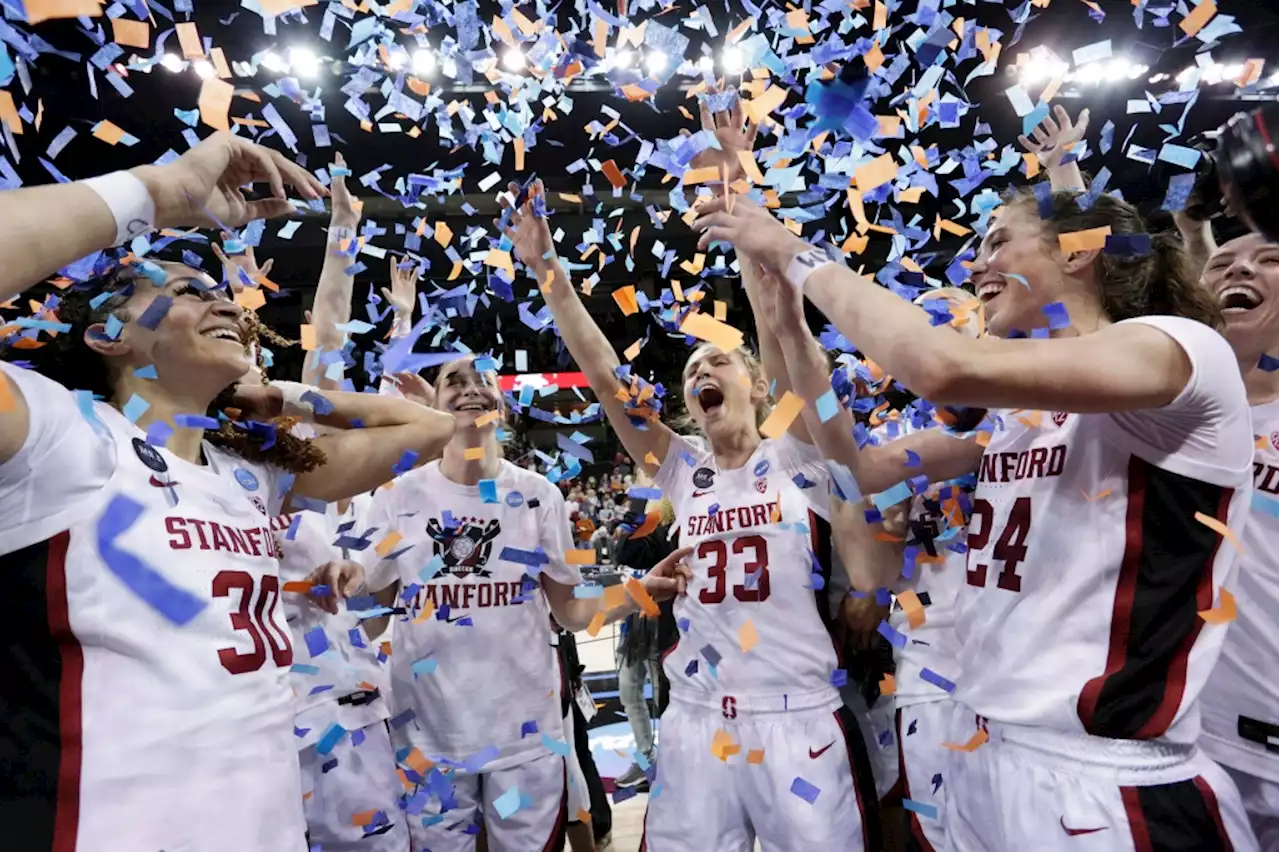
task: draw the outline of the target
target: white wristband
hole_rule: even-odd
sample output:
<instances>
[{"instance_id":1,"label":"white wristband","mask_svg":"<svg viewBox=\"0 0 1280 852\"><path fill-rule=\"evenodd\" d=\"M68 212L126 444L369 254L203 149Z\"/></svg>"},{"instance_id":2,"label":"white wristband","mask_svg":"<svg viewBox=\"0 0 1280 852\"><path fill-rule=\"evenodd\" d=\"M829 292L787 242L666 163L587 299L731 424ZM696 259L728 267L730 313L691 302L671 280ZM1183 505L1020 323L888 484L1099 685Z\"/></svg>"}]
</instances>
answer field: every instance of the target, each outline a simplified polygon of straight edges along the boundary
<instances>
[{"instance_id":1,"label":"white wristband","mask_svg":"<svg viewBox=\"0 0 1280 852\"><path fill-rule=\"evenodd\" d=\"M116 223L116 239L112 246L119 246L140 235L155 230L156 205L144 183L135 176L125 171L117 171L109 174L95 177L80 182L97 193L107 205Z\"/></svg>"},{"instance_id":2,"label":"white wristband","mask_svg":"<svg viewBox=\"0 0 1280 852\"><path fill-rule=\"evenodd\" d=\"M313 422L315 415L314 403L303 399L304 394L316 390L310 386L300 383L288 381L273 381L271 386L279 389L282 394L282 415L289 417L295 417L304 422Z\"/></svg>"},{"instance_id":3,"label":"white wristband","mask_svg":"<svg viewBox=\"0 0 1280 852\"><path fill-rule=\"evenodd\" d=\"M814 271L823 266L834 263L823 250L812 248L795 256L788 265L784 276L790 284L798 290L802 290L807 279Z\"/></svg>"}]
</instances>

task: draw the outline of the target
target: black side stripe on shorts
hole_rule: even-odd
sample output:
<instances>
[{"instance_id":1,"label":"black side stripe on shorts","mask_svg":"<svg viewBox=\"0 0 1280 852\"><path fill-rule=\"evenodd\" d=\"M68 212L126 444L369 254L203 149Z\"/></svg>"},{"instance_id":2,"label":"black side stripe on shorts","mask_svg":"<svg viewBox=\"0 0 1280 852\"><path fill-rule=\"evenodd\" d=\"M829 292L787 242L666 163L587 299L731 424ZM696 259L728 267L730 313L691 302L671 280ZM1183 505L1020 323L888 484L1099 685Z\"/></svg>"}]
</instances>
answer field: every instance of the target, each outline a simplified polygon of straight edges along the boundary
<instances>
[{"instance_id":1,"label":"black side stripe on shorts","mask_svg":"<svg viewBox=\"0 0 1280 852\"><path fill-rule=\"evenodd\" d=\"M64 533L0 557L0 575L5 578L5 592L0 599L0 767L0 819L6 826L4 852L73 852L77 843L80 800L82 650L68 623L65 563L70 534Z\"/></svg>"},{"instance_id":2,"label":"black side stripe on shorts","mask_svg":"<svg viewBox=\"0 0 1280 852\"><path fill-rule=\"evenodd\" d=\"M861 816L864 850L883 850L882 828L876 784L866 745L856 719L847 706L842 705L833 714L844 736L846 752L849 760L856 799Z\"/></svg>"},{"instance_id":3,"label":"black side stripe on shorts","mask_svg":"<svg viewBox=\"0 0 1280 852\"><path fill-rule=\"evenodd\" d=\"M1218 533L1193 519L1197 512L1225 523L1233 490L1205 483L1158 468L1132 456L1129 463L1124 551L1110 625L1110 645L1104 672L1086 683L1077 702L1077 712L1087 733L1115 739L1145 739L1161 736L1172 723L1184 697L1189 654L1205 622L1197 614L1213 607L1212 567L1222 540Z\"/></svg>"},{"instance_id":4,"label":"black side stripe on shorts","mask_svg":"<svg viewBox=\"0 0 1280 852\"><path fill-rule=\"evenodd\" d=\"M1135 852L1232 852L1233 848L1225 829L1215 794L1206 780L1201 775L1189 780L1163 785L1120 788L1131 830Z\"/></svg>"}]
</instances>

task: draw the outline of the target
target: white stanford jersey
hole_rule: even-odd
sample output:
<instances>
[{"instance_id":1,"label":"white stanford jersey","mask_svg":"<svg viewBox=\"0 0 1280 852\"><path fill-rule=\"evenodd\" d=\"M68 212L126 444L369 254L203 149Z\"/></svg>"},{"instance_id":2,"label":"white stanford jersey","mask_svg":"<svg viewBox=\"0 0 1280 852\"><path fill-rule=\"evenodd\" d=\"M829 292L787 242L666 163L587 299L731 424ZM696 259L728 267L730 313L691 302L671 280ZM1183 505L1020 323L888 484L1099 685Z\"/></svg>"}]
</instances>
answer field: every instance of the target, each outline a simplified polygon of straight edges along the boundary
<instances>
[{"instance_id":1,"label":"white stanford jersey","mask_svg":"<svg viewBox=\"0 0 1280 852\"><path fill-rule=\"evenodd\" d=\"M525 575L542 575L570 587L581 582L580 570L564 560L573 543L560 491L542 476L502 460L496 480L497 502L484 502L480 488L448 481L436 461L408 472L376 494L365 526L376 526L375 542L393 531L404 537L396 543L397 558L378 561L372 549L364 552L370 563L369 586L378 589L399 578L409 614L397 624L391 673L393 714L413 710L413 720L396 726L396 733L430 757L462 761L493 746L499 751L482 765L486 772L506 768L546 753L541 741L544 733L558 740L563 727L564 683L550 625L550 609L538 582Z\"/></svg>"},{"instance_id":2,"label":"white stanford jersey","mask_svg":"<svg viewBox=\"0 0 1280 852\"><path fill-rule=\"evenodd\" d=\"M956 597L965 581L967 555L948 550L946 546L954 541L964 542L964 534L960 533L957 538L935 543L939 555L945 557L942 562L918 563L916 567L920 574L915 590L924 610L925 622L918 627L911 628L905 613L895 601L889 620L890 626L906 636L908 641L905 648L894 650L896 668L894 700L897 706L905 707L930 701L939 701L950 698L949 692L922 676L926 669L952 682L959 680L960 671L955 630Z\"/></svg>"},{"instance_id":3,"label":"white stanford jersey","mask_svg":"<svg viewBox=\"0 0 1280 852\"><path fill-rule=\"evenodd\" d=\"M680 546L694 548L686 562L696 575L685 596L675 599L674 612L680 631L679 642L663 659L674 695L731 713L755 708L786 709L839 705L838 693L830 682L838 660L829 629L827 591L815 591L831 581L832 549L828 511L829 474L816 449L788 436L763 440L741 469L720 470L711 452L675 435L654 482L672 502Z\"/></svg>"},{"instance_id":4,"label":"white stanford jersey","mask_svg":"<svg viewBox=\"0 0 1280 852\"><path fill-rule=\"evenodd\" d=\"M1242 539L1245 551L1233 589L1237 606L1237 620L1228 627L1225 647L1202 698L1201 710L1203 722L1202 746L1217 762L1273 782L1280 780L1276 741L1280 734L1277 725L1280 714L1280 526L1276 513L1279 442L1277 403L1272 403L1251 408L1255 444L1253 470L1254 496Z\"/></svg>"},{"instance_id":5,"label":"white stanford jersey","mask_svg":"<svg viewBox=\"0 0 1280 852\"><path fill-rule=\"evenodd\" d=\"M348 601L339 600L339 612L333 616L295 592L284 595L286 613L293 640L295 656L290 679L296 698L296 745L300 748L314 744L334 722L350 732L389 718L389 655L383 652L382 644L390 640L387 632L371 639L360 619L350 612ZM339 513L337 503L327 504L325 513L305 511L272 519L281 550L281 577L287 581L303 581L325 562L345 560L360 561L359 553L335 546L344 536L356 541L367 529L365 522L371 498L364 495L353 498L346 514ZM365 591L363 608L372 608Z\"/></svg>"},{"instance_id":6,"label":"white stanford jersey","mask_svg":"<svg viewBox=\"0 0 1280 852\"><path fill-rule=\"evenodd\" d=\"M1159 328L1182 345L1194 373L1183 391L1166 407L1115 414L1004 412L982 459L969 527L966 582L961 588L956 626L964 672L954 697L988 719L1120 739L1159 739L1180 743L1194 743L1200 730L1195 701L1218 657L1227 629L1207 624L1197 613L1215 607L1221 586L1233 587L1239 553L1215 531L1195 518L1197 512L1242 534L1250 502L1253 442L1244 390L1230 347L1213 329L1182 317L1147 317L1133 320Z\"/></svg>"},{"instance_id":7,"label":"white stanford jersey","mask_svg":"<svg viewBox=\"0 0 1280 852\"><path fill-rule=\"evenodd\" d=\"M6 580L0 615L6 637L0 659L0 804L5 852L126 850L204 852L298 852L305 849L300 783L291 729L293 706L287 678L293 652L280 601L277 550L268 519L278 509L280 473L204 444L207 466L195 466L145 442L144 433L103 402L93 404L94 426L82 415L71 392L43 377L0 362L0 369L18 385L31 413L26 444L0 471L0 573ZM134 517L105 512L118 496L141 508ZM160 611L189 619L180 625Z\"/></svg>"}]
</instances>

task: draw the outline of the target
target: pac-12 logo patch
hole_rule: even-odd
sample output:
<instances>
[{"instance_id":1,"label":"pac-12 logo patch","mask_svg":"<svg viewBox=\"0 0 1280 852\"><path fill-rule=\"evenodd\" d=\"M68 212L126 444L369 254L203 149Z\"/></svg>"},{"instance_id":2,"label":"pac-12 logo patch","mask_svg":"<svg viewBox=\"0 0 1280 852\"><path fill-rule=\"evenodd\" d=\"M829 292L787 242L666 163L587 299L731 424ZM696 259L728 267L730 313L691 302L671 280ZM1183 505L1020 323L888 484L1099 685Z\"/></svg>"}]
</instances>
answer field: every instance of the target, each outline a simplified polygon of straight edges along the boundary
<instances>
[{"instance_id":1,"label":"pac-12 logo patch","mask_svg":"<svg viewBox=\"0 0 1280 852\"><path fill-rule=\"evenodd\" d=\"M1060 427L1064 425L1070 414L1063 412L1053 412L1051 415L1051 419L1056 426Z\"/></svg>"},{"instance_id":2,"label":"pac-12 logo patch","mask_svg":"<svg viewBox=\"0 0 1280 852\"><path fill-rule=\"evenodd\" d=\"M714 480L714 470L703 466L695 471L693 477L693 483L697 489L706 489L712 487Z\"/></svg>"},{"instance_id":3,"label":"pac-12 logo patch","mask_svg":"<svg viewBox=\"0 0 1280 852\"><path fill-rule=\"evenodd\" d=\"M237 468L234 472L234 476L238 483L245 489L249 491L256 491L259 486L259 482L255 474L250 470L243 468Z\"/></svg>"},{"instance_id":4,"label":"pac-12 logo patch","mask_svg":"<svg viewBox=\"0 0 1280 852\"><path fill-rule=\"evenodd\" d=\"M142 439L135 437L132 442L135 453L141 462L148 468L156 472L164 473L169 469L167 463L159 451Z\"/></svg>"}]
</instances>

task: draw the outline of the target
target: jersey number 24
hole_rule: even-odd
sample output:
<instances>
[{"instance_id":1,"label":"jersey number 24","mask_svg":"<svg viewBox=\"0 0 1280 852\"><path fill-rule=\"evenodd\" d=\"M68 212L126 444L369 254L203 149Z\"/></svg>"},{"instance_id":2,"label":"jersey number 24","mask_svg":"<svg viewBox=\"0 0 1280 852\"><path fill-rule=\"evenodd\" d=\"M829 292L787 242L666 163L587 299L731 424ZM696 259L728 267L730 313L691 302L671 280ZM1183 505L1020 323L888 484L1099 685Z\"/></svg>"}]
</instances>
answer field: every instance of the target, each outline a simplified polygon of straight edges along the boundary
<instances>
[{"instance_id":1,"label":"jersey number 24","mask_svg":"<svg viewBox=\"0 0 1280 852\"><path fill-rule=\"evenodd\" d=\"M697 549L697 556L701 559L711 558L714 562L708 569L708 575L715 585L699 591L699 601L704 604L718 604L725 599L727 591L727 574L730 552L735 556L742 556L750 551L750 556L742 567L745 576L755 578L751 588L744 584L733 585L733 595L740 602L762 602L769 597L770 589L767 542L761 535L748 535L735 538L731 543L724 540L714 539L702 542Z\"/></svg>"},{"instance_id":2,"label":"jersey number 24","mask_svg":"<svg viewBox=\"0 0 1280 852\"><path fill-rule=\"evenodd\" d=\"M1031 498L1024 496L1015 500L1003 529L991 552L991 556L1005 563L997 578L997 587L1018 593L1021 589L1021 579L1017 572L1018 565L1025 560L1027 555L1026 543L1031 523ZM994 507L985 499L975 499L971 519L971 527L975 522L978 526L969 532L967 539L971 565L967 572L967 581L970 586L985 587L989 565L983 563L972 564L981 557L980 551L986 548L994 527Z\"/></svg>"}]
</instances>

